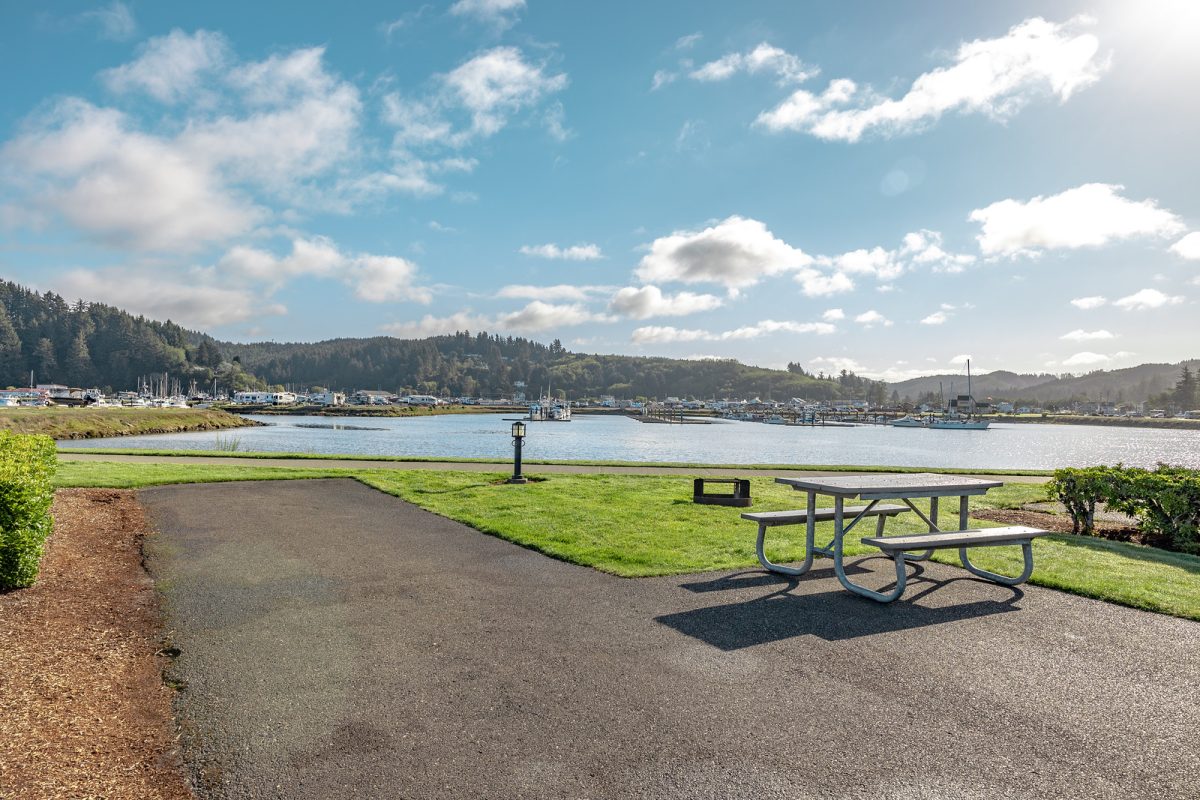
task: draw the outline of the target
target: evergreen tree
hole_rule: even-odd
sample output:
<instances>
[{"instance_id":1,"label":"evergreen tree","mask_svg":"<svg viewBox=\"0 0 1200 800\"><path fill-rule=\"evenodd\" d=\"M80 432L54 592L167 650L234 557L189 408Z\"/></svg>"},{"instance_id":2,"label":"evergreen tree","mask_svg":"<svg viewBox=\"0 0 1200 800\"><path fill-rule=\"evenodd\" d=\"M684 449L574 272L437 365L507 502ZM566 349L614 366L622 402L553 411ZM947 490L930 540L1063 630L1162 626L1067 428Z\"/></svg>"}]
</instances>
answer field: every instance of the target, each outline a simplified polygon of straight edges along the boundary
<instances>
[{"instance_id":1,"label":"evergreen tree","mask_svg":"<svg viewBox=\"0 0 1200 800\"><path fill-rule=\"evenodd\" d=\"M21 342L4 305L0 304L0 387L14 386L22 383L23 362L21 350Z\"/></svg>"},{"instance_id":2,"label":"evergreen tree","mask_svg":"<svg viewBox=\"0 0 1200 800\"><path fill-rule=\"evenodd\" d=\"M37 383L50 383L56 380L58 368L58 362L53 343L49 338L42 337L38 341L33 353L32 359Z\"/></svg>"}]
</instances>

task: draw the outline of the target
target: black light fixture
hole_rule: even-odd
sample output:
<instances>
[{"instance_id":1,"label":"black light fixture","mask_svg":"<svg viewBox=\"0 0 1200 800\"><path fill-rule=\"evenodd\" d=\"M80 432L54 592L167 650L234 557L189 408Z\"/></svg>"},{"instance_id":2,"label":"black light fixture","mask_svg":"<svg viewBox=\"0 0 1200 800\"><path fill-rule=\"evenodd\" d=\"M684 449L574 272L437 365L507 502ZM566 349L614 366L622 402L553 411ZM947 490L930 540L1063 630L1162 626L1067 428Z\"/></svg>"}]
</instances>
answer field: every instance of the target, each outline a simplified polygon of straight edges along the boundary
<instances>
[{"instance_id":1,"label":"black light fixture","mask_svg":"<svg viewBox=\"0 0 1200 800\"><path fill-rule=\"evenodd\" d=\"M521 467L522 447L523 439L526 434L526 426L524 422L519 420L513 422L511 432L513 437L514 451L514 466L513 475L508 479L507 483L523 484L528 482L526 478L522 475Z\"/></svg>"}]
</instances>

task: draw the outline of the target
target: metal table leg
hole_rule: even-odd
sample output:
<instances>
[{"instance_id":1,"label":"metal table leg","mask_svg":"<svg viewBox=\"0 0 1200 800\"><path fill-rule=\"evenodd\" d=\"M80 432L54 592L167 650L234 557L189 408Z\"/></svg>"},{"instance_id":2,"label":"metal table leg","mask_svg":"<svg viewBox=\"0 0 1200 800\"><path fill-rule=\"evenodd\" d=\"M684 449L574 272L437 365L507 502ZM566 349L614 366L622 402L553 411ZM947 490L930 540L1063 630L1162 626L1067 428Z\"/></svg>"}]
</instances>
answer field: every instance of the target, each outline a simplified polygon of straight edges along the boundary
<instances>
[{"instance_id":1,"label":"metal table leg","mask_svg":"<svg viewBox=\"0 0 1200 800\"><path fill-rule=\"evenodd\" d=\"M854 583L846 575L843 564L844 550L844 499L840 496L835 496L835 506L833 552L835 573L843 587L850 591L878 602L892 602L903 594L906 584L906 563L902 553L898 553L894 558L897 576L896 585L890 593L882 593Z\"/></svg>"},{"instance_id":2,"label":"metal table leg","mask_svg":"<svg viewBox=\"0 0 1200 800\"><path fill-rule=\"evenodd\" d=\"M805 560L800 567L792 567L776 564L767 558L764 551L764 545L767 526L763 521L759 523L757 542L756 547L758 560L763 567L769 571L792 577L803 575L811 569L814 560L815 514L815 492L809 491L808 496L807 508Z\"/></svg>"}]
</instances>

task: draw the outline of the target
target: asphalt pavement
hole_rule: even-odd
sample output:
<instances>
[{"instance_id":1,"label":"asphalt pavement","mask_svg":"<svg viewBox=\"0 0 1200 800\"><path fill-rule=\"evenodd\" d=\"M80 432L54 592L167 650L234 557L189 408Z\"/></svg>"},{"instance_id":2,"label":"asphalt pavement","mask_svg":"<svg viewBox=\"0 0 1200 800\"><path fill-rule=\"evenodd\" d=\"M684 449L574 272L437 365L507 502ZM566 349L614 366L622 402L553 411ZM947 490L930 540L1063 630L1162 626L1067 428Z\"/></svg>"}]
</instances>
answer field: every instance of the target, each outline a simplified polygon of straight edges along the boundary
<instances>
[{"instance_id":1,"label":"asphalt pavement","mask_svg":"<svg viewBox=\"0 0 1200 800\"><path fill-rule=\"evenodd\" d=\"M885 607L842 591L827 567L795 581L755 570L627 580L557 561L447 520L348 479L171 486L139 493L159 532L148 544L149 564L166 596L170 636L179 653L169 677L180 685L177 713L186 760L201 798L955 798L1196 798L1200 736L1200 625L1037 588L995 586L943 565L925 564L903 600ZM857 581L886 584L891 560L860 561ZM747 522L729 536L754 536Z\"/></svg>"}]
</instances>

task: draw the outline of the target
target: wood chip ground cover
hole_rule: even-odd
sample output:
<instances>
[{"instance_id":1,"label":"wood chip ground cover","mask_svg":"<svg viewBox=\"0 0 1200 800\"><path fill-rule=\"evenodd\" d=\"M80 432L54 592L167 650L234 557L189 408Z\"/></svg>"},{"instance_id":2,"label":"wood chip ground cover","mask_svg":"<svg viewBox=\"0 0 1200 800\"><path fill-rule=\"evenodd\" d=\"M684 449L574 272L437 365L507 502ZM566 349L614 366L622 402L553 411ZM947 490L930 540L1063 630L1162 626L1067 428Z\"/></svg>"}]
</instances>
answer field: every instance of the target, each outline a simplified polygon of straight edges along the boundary
<instances>
[{"instance_id":1,"label":"wood chip ground cover","mask_svg":"<svg viewBox=\"0 0 1200 800\"><path fill-rule=\"evenodd\" d=\"M0 798L127 798L172 800L193 797L184 779L171 719L171 691L161 682L165 658L156 654L161 647L157 593L141 562L141 539L149 530L133 492L102 489L59 490L54 504L55 530L49 541L39 581L29 589L0 594Z\"/></svg>"}]
</instances>

